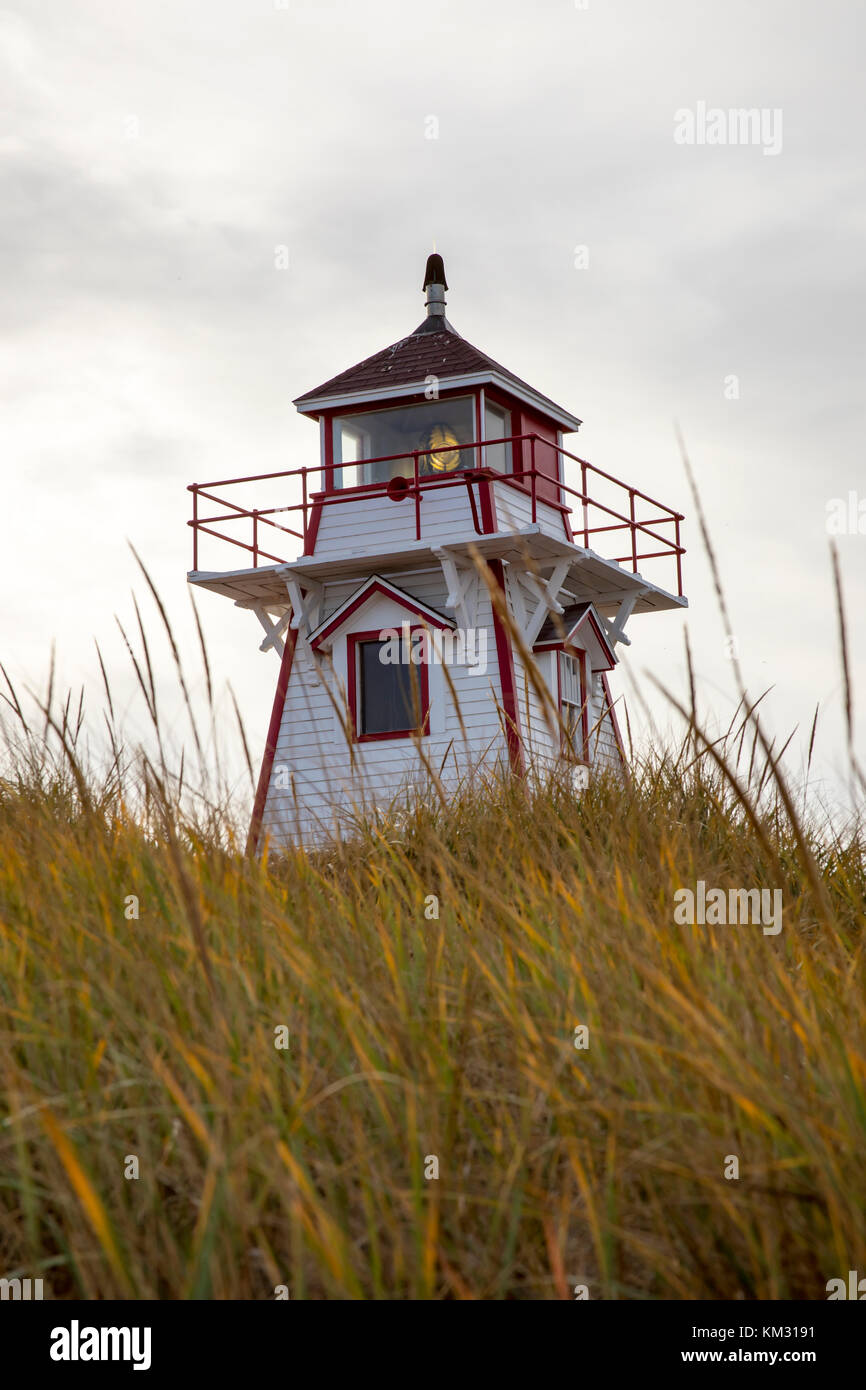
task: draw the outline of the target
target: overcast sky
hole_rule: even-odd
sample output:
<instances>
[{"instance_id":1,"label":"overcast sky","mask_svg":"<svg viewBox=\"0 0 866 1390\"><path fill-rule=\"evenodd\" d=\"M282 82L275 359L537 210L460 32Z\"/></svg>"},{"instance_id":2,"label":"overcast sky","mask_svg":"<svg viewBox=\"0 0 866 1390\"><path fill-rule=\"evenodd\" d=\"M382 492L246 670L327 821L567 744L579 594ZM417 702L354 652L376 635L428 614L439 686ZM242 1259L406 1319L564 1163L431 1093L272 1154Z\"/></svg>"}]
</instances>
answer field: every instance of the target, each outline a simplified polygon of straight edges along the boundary
<instances>
[{"instance_id":1,"label":"overcast sky","mask_svg":"<svg viewBox=\"0 0 866 1390\"><path fill-rule=\"evenodd\" d=\"M683 631L688 625L706 710L729 716L734 682L673 430L677 418L687 438L721 564L745 675L755 693L774 682L769 725L784 734L821 704L820 770L833 788L845 781L839 670L826 519L831 498L866 497L863 407L865 210L862 60L866 14L858 0L613 0L414 4L385 0L176 0L163 4L113 0L34 1L0 9L0 452L3 474L0 657L18 681L42 682L54 638L64 681L92 683L98 637L118 692L131 697L130 667L112 615L132 621L130 589L142 590L126 541L145 557L185 643L190 645L188 482L315 463L317 427L294 413L291 398L407 333L423 318L422 269L434 237L447 262L449 319L465 337L584 419L575 450L687 514L685 576L691 611L634 618L622 664L683 688ZM259 654L257 622L215 595L199 594L216 680L232 680L259 756L278 670L274 654ZM775 121L775 145L677 143L677 112L759 108ZM856 685L866 691L866 533L839 537ZM159 649L167 715L177 710L167 655ZM288 247L288 269L277 269L275 247Z\"/></svg>"}]
</instances>

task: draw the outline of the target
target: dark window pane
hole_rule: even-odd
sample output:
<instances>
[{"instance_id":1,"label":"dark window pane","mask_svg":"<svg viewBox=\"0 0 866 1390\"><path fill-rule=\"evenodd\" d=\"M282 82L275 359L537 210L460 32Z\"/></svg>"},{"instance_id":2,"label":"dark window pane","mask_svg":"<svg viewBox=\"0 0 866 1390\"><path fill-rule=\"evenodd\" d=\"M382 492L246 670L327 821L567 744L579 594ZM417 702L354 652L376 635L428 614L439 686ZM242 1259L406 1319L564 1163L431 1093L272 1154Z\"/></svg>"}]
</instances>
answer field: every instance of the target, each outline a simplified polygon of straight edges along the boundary
<instances>
[{"instance_id":1,"label":"dark window pane","mask_svg":"<svg viewBox=\"0 0 866 1390\"><path fill-rule=\"evenodd\" d=\"M419 722L416 711L420 700L420 670L405 663L386 664L379 659L384 643L373 641L359 643L360 706L359 719L359 733L366 734L403 731L415 728ZM417 695L413 696L413 678Z\"/></svg>"}]
</instances>

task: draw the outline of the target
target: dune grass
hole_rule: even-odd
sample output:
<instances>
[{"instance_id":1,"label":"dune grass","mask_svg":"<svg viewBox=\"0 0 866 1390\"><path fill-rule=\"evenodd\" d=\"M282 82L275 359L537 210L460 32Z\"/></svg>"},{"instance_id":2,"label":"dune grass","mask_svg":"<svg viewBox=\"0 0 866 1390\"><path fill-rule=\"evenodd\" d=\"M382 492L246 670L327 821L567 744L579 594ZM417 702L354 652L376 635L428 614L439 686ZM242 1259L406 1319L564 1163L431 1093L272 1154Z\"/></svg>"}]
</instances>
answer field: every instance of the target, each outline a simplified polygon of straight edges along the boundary
<instances>
[{"instance_id":1,"label":"dune grass","mask_svg":"<svg viewBox=\"0 0 866 1390\"><path fill-rule=\"evenodd\" d=\"M141 648L129 650L155 733L150 755L124 748L104 667L109 759L99 772L84 753L81 703L56 704L53 678L33 720L7 680L6 769L0 780L0 1277L44 1278L48 1297L135 1298L572 1299L825 1299L827 1280L866 1270L866 988L866 834L862 813L841 820L791 789L738 670L741 706L719 738L699 727L693 678L681 745L634 752L628 777L596 776L581 794L555 780L477 777L453 797L406 795L327 850L246 856L231 796L208 773L215 746L199 732L166 611L145 572L167 636L192 724L192 763L169 775L148 641L136 608ZM782 929L678 923L676 892L702 882L718 889L781 891ZM852 791L866 791L853 751L853 705L839 570L834 557ZM730 628L716 562L691 480L725 626ZM219 725L204 642L201 651L213 733Z\"/></svg>"},{"instance_id":2,"label":"dune grass","mask_svg":"<svg viewBox=\"0 0 866 1390\"><path fill-rule=\"evenodd\" d=\"M221 815L196 822L150 779L148 797L134 801L122 756L100 784L72 754L76 732L68 712L53 722L70 756L50 760L36 731L0 790L0 1273L43 1278L50 1298L273 1298L279 1285L295 1298L571 1298L581 1284L592 1298L824 1298L827 1279L866 1268L866 1042L863 942L866 898L862 827L809 824L780 793L778 768L737 726L710 747L691 728L681 748L638 759L631 780L597 778L584 794L497 780L467 788L452 804L408 802L327 852L245 860ZM701 879L711 886L783 890L783 931L771 937L758 925L676 925L674 892Z\"/></svg>"}]
</instances>

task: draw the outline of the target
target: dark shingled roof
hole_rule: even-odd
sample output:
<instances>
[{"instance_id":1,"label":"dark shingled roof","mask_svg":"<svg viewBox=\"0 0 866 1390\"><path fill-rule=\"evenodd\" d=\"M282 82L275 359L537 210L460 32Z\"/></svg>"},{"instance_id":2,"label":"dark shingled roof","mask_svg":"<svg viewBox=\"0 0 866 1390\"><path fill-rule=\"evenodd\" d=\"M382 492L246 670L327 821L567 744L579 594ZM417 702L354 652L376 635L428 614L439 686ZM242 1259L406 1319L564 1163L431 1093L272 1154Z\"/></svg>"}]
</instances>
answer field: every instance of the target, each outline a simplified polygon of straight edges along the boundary
<instances>
[{"instance_id":1,"label":"dark shingled roof","mask_svg":"<svg viewBox=\"0 0 866 1390\"><path fill-rule=\"evenodd\" d=\"M563 632L568 639L591 609L593 612L593 618L597 619L598 615L594 612L592 602L584 602L567 606L561 615L548 615L534 643L534 649L547 643L559 644L563 639ZM615 663L617 659L614 650L600 622L597 629L601 636L601 641Z\"/></svg>"},{"instance_id":2,"label":"dark shingled roof","mask_svg":"<svg viewBox=\"0 0 866 1390\"><path fill-rule=\"evenodd\" d=\"M548 642L558 642L562 640L563 629L566 635L570 634L581 620L591 606L588 602L568 606L561 615L549 614L544 623L535 641L535 646Z\"/></svg>"},{"instance_id":3,"label":"dark shingled roof","mask_svg":"<svg viewBox=\"0 0 866 1390\"><path fill-rule=\"evenodd\" d=\"M399 388L417 383L420 391L427 374L433 374L441 380L473 373L496 374L524 391L529 392L559 415L572 415L461 337L445 319L427 318L412 334L364 360L297 398L294 403L302 412L305 403L318 398L379 389Z\"/></svg>"}]
</instances>

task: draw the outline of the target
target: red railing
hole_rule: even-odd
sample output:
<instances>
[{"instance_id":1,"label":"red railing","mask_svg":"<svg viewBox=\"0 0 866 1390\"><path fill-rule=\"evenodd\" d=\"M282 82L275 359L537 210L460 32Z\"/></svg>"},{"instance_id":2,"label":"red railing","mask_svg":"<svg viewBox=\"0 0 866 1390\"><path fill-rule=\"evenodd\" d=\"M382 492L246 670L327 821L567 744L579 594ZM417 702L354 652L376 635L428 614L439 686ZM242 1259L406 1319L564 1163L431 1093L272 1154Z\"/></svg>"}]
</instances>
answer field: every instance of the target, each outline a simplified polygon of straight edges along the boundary
<instances>
[{"instance_id":1,"label":"red railing","mask_svg":"<svg viewBox=\"0 0 866 1390\"><path fill-rule=\"evenodd\" d=\"M535 433L458 446L461 456L479 451L477 465L442 475L420 473L419 462L442 448L411 451L356 463L320 465L191 485L194 512L188 524L193 530L193 571L198 571L200 535L210 536L240 548L252 556L252 565L285 563L289 559L262 546L262 527L267 544L277 546L284 535L299 543L304 554L312 537L311 525L325 507L350 504L369 496L388 496L397 502L412 499L417 540L423 536L421 504L424 495L447 487L466 487L475 531L484 532L480 517L482 488L494 482L513 488L529 498L532 522L537 523L540 511L547 507L561 514L576 543L590 549L590 538L626 530L631 544L626 554L605 556L637 572L640 561L663 559L675 561L678 595L682 595L682 554L680 526L684 516ZM277 481L290 488L289 479L299 479L300 500L279 507L247 507L212 492L213 488L244 487ZM412 476L395 476L387 482L368 482L346 487L337 486L335 475L345 470L366 468L377 463L405 462L412 459ZM511 444L525 466L502 471L485 466L485 450ZM596 486L628 495L628 515L588 491L591 473ZM237 522L248 522L247 540L211 528ZM555 475L566 473L566 460L580 468L579 490ZM203 517L199 511L202 499L226 510ZM552 473L537 467L538 455L551 459ZM310 475L320 475L323 490L310 491ZM657 515L637 517L637 504L655 509ZM291 514L299 526L285 525L273 518ZM661 547L651 551L638 549L647 537ZM659 534L658 527L673 528L673 535ZM606 524L594 524L597 511Z\"/></svg>"}]
</instances>

